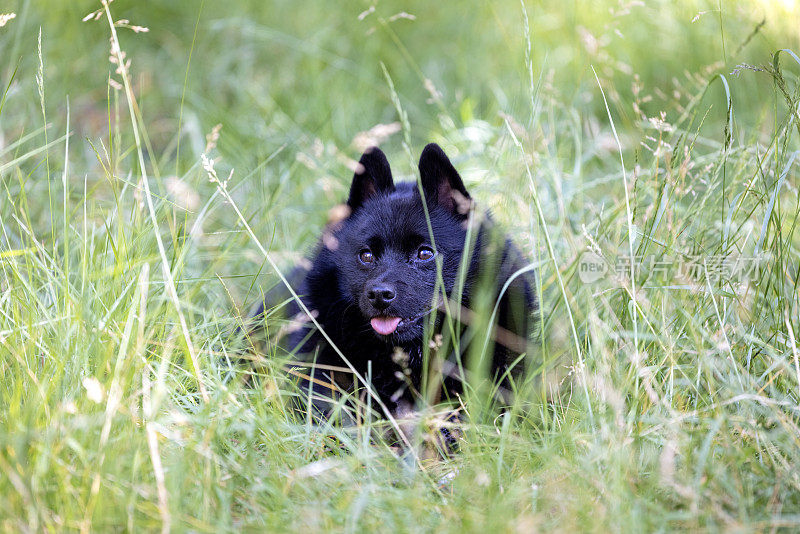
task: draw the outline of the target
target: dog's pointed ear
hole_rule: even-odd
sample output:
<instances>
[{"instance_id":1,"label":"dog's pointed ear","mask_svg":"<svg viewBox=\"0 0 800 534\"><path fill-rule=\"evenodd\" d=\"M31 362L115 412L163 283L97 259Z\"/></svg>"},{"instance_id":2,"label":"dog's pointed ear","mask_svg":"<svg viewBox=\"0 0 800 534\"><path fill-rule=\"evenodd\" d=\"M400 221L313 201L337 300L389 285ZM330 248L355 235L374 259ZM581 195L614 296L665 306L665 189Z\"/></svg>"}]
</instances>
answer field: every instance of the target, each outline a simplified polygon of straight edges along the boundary
<instances>
[{"instance_id":1,"label":"dog's pointed ear","mask_svg":"<svg viewBox=\"0 0 800 534\"><path fill-rule=\"evenodd\" d=\"M439 145L432 143L425 147L420 157L419 166L421 182L427 203L432 204L438 204L457 215L466 216L472 203L461 178L444 152Z\"/></svg>"},{"instance_id":2,"label":"dog's pointed ear","mask_svg":"<svg viewBox=\"0 0 800 534\"><path fill-rule=\"evenodd\" d=\"M385 155L378 147L371 147L365 151L360 160L353 178L347 203L354 213L366 200L380 192L393 191L394 185L390 167Z\"/></svg>"}]
</instances>

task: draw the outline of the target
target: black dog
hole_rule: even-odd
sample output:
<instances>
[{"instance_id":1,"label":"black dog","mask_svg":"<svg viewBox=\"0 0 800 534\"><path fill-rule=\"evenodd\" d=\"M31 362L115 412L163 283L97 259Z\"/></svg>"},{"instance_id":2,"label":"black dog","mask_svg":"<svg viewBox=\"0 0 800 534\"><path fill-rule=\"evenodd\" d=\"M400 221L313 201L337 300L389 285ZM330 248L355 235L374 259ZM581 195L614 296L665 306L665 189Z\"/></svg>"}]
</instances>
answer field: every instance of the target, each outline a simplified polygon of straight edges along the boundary
<instances>
[{"instance_id":1,"label":"black dog","mask_svg":"<svg viewBox=\"0 0 800 534\"><path fill-rule=\"evenodd\" d=\"M363 154L353 179L343 218L328 225L308 269L296 269L290 277L302 302L329 338L324 337L294 300L287 306L290 317L306 317L306 323L287 336L289 348L312 364L300 382L302 397L311 400L315 416L327 417L339 392L363 388L350 372L333 372L331 368L348 368L340 353L349 361L349 365L369 381L385 407L392 411L417 401L423 383L438 390L429 399L454 396L462 391L465 376L476 362L466 361L487 354L485 367L494 381L507 382L525 366L518 356L526 351L538 314L533 273L512 243L496 230L490 219L477 213L460 177L439 145L428 144L419 161L420 183L394 183L386 155L375 147ZM261 315L279 300L268 296L256 315ZM490 326L489 315L496 319Z\"/></svg>"}]
</instances>

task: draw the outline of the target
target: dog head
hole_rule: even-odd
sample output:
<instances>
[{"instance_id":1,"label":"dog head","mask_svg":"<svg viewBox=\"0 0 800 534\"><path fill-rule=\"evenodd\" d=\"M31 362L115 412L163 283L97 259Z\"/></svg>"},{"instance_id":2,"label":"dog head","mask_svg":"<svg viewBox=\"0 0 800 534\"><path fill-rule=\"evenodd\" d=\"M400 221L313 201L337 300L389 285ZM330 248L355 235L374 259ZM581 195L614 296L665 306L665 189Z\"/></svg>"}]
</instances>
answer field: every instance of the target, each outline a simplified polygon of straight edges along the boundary
<instances>
[{"instance_id":1,"label":"dog head","mask_svg":"<svg viewBox=\"0 0 800 534\"><path fill-rule=\"evenodd\" d=\"M438 145L430 144L425 148L419 161L420 183L394 183L387 159L379 149L373 147L362 156L353 179L347 204L349 215L337 225L328 244L323 243L333 255L333 263L338 271L338 288L334 288L346 302L356 306L377 337L388 342L405 342L422 338L425 318L437 309L445 294L449 294L458 282L467 234L467 219L470 213L471 199L453 165Z\"/></svg>"}]
</instances>

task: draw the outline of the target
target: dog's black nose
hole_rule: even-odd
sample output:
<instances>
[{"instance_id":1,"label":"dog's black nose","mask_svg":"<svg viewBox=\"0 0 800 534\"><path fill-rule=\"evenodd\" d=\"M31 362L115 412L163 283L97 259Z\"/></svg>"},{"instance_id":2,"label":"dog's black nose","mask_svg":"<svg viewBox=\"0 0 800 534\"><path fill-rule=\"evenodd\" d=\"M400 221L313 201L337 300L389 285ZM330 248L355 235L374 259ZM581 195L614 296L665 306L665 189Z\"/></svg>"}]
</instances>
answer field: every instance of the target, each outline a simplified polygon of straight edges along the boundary
<instances>
[{"instance_id":1,"label":"dog's black nose","mask_svg":"<svg viewBox=\"0 0 800 534\"><path fill-rule=\"evenodd\" d=\"M394 288L386 284L376 284L367 289L367 297L372 304L377 308L381 310L385 309L396 298L396 294Z\"/></svg>"}]
</instances>

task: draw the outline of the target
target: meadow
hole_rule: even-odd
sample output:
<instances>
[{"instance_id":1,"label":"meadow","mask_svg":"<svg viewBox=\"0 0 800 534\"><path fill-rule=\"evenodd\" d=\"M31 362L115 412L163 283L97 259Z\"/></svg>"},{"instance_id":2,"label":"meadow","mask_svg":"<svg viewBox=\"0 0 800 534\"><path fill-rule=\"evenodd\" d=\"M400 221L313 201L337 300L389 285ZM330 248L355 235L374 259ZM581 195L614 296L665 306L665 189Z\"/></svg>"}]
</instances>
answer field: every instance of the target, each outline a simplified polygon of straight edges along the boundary
<instances>
[{"instance_id":1,"label":"meadow","mask_svg":"<svg viewBox=\"0 0 800 534\"><path fill-rule=\"evenodd\" d=\"M179 2L0 0L0 529L5 532L72 531L430 531L463 532L608 531L792 531L800 528L800 196L798 191L800 138L800 12L790 1L492 2L185 1ZM527 387L508 410L493 413L478 397L465 399L458 452L429 455L420 440L437 416L436 406L421 406L413 447L397 447L380 419L348 427L312 424L290 409L286 357L275 345L255 347L235 332L264 293L312 250L332 208L346 197L355 161L370 144L381 144L398 179L415 180L418 153L431 140L443 145L481 208L490 210L538 269L543 315L536 359ZM226 365L245 353L256 365Z\"/></svg>"}]
</instances>

